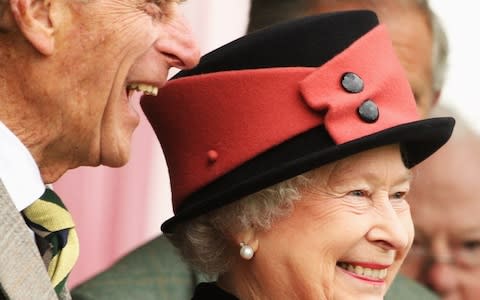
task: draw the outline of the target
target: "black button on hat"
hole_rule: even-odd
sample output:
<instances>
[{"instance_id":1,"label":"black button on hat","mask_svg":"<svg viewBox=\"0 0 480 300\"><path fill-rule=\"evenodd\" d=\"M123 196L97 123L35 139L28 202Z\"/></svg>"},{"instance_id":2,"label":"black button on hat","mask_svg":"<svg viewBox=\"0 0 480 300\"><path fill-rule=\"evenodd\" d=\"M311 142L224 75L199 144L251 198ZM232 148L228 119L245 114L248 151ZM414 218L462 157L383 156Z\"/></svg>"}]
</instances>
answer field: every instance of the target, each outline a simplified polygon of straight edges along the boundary
<instances>
[{"instance_id":1,"label":"black button on hat","mask_svg":"<svg viewBox=\"0 0 480 300\"><path fill-rule=\"evenodd\" d=\"M358 93L362 91L364 87L364 83L362 79L356 74L352 72L348 72L344 74L343 74L341 83L343 88L348 92L351 93Z\"/></svg>"},{"instance_id":2,"label":"black button on hat","mask_svg":"<svg viewBox=\"0 0 480 300\"><path fill-rule=\"evenodd\" d=\"M373 101L374 100L368 99L361 104L358 109L358 114L363 121L369 123L373 123L377 121L379 117L379 110L377 104Z\"/></svg>"}]
</instances>

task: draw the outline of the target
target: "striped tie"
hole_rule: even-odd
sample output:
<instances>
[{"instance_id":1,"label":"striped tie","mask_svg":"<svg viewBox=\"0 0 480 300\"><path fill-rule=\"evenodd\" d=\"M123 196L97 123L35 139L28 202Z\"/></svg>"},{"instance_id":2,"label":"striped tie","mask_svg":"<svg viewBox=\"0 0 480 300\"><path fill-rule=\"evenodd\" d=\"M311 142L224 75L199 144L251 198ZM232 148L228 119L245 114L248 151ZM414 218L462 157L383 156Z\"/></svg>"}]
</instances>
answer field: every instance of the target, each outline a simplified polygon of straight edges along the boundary
<instances>
[{"instance_id":1,"label":"striped tie","mask_svg":"<svg viewBox=\"0 0 480 300\"><path fill-rule=\"evenodd\" d=\"M22 211L27 224L34 232L37 244L56 292L59 295L63 293L66 285L67 278L73 267L79 255L79 247L77 235L71 215L65 207L59 197L51 189L47 188L43 195L31 205Z\"/></svg>"}]
</instances>

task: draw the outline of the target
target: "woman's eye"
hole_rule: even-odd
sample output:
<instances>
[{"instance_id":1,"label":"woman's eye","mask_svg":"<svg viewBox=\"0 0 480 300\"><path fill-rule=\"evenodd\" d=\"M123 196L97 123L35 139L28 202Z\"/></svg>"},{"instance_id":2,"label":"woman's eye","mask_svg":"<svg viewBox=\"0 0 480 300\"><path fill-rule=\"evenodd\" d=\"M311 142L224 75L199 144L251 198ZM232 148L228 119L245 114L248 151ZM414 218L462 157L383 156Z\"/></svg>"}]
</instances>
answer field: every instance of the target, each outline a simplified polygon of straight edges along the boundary
<instances>
[{"instance_id":1,"label":"woman's eye","mask_svg":"<svg viewBox=\"0 0 480 300\"><path fill-rule=\"evenodd\" d=\"M359 197L363 197L367 196L367 195L366 191L360 190L352 190L354 191L350 191L348 194L352 196Z\"/></svg>"},{"instance_id":2,"label":"woman's eye","mask_svg":"<svg viewBox=\"0 0 480 300\"><path fill-rule=\"evenodd\" d=\"M405 198L407 193L405 192L398 192L394 193L391 197L394 199L403 199Z\"/></svg>"}]
</instances>

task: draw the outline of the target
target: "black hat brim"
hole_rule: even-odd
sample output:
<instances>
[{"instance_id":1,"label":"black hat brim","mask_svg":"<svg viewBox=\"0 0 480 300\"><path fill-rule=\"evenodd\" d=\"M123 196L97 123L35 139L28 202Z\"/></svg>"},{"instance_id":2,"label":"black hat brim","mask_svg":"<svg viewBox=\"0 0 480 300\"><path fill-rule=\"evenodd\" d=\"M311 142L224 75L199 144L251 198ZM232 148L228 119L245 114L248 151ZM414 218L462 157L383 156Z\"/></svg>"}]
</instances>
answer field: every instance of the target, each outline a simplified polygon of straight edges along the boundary
<instances>
[{"instance_id":1,"label":"black hat brim","mask_svg":"<svg viewBox=\"0 0 480 300\"><path fill-rule=\"evenodd\" d=\"M208 212L275 184L327 164L370 149L391 144L399 144L403 161L407 168L411 168L425 159L447 142L451 135L455 122L453 118L445 117L417 121L396 126L337 146L322 125L305 132L283 143L252 159L189 196L177 210L176 215L163 223L161 228L164 233L174 232L175 225Z\"/></svg>"}]
</instances>

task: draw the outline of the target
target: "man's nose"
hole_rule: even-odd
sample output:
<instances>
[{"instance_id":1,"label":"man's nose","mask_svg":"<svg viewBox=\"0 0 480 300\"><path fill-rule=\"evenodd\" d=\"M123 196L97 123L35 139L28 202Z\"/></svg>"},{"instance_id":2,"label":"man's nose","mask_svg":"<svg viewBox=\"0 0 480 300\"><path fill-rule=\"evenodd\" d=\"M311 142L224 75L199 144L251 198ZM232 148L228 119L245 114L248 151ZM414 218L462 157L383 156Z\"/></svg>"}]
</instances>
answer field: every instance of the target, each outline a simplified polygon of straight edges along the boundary
<instances>
[{"instance_id":1,"label":"man's nose","mask_svg":"<svg viewBox=\"0 0 480 300\"><path fill-rule=\"evenodd\" d=\"M457 278L455 274L454 266L450 258L446 256L441 256L431 260L424 273L424 277L422 281L433 290L440 295L447 295L456 289L457 283Z\"/></svg>"},{"instance_id":2,"label":"man's nose","mask_svg":"<svg viewBox=\"0 0 480 300\"><path fill-rule=\"evenodd\" d=\"M155 48L164 55L170 67L175 67L181 69L189 69L194 67L198 64L200 57L200 52L199 48L188 23L184 16L179 12L178 8L172 9L172 14L171 18L165 26L165 35L158 39L155 44Z\"/></svg>"}]
</instances>

